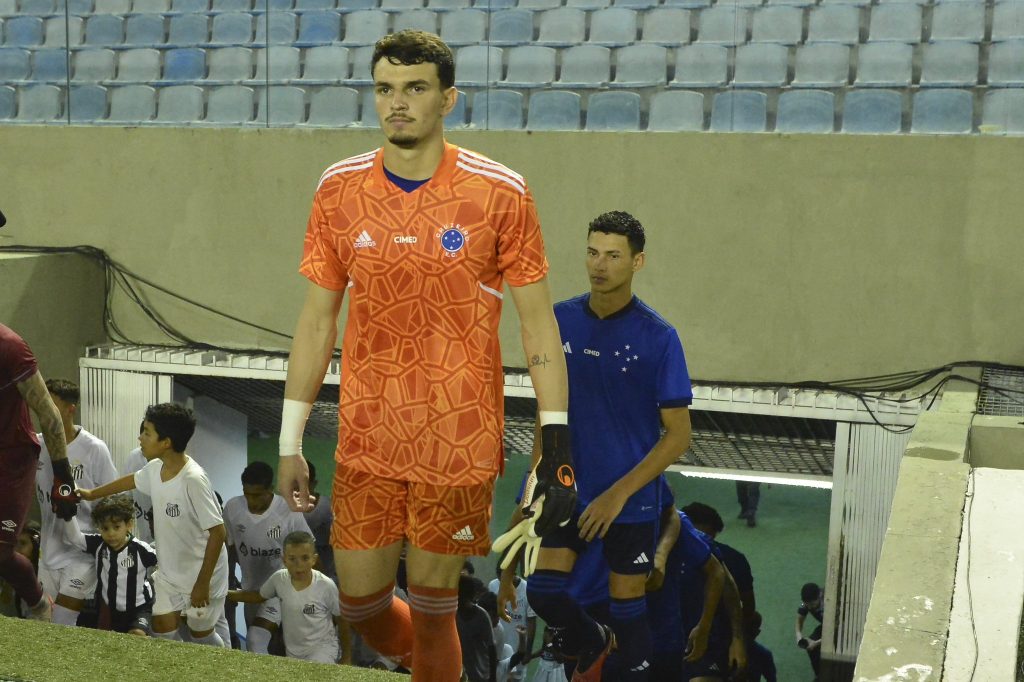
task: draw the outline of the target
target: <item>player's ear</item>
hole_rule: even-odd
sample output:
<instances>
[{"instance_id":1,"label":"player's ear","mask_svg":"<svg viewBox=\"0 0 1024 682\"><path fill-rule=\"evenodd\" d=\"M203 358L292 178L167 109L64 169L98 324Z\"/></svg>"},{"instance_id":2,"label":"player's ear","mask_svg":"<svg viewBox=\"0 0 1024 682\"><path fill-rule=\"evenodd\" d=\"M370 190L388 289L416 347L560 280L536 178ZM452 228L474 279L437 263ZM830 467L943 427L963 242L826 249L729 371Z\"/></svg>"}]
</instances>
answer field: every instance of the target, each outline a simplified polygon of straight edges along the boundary
<instances>
[{"instance_id":1,"label":"player's ear","mask_svg":"<svg viewBox=\"0 0 1024 682\"><path fill-rule=\"evenodd\" d=\"M633 272L636 272L643 268L645 264L645 252L639 252L633 256Z\"/></svg>"},{"instance_id":2,"label":"player's ear","mask_svg":"<svg viewBox=\"0 0 1024 682\"><path fill-rule=\"evenodd\" d=\"M454 109L458 99L459 93L456 87L453 86L443 90L444 102L442 109L442 117L446 116Z\"/></svg>"}]
</instances>

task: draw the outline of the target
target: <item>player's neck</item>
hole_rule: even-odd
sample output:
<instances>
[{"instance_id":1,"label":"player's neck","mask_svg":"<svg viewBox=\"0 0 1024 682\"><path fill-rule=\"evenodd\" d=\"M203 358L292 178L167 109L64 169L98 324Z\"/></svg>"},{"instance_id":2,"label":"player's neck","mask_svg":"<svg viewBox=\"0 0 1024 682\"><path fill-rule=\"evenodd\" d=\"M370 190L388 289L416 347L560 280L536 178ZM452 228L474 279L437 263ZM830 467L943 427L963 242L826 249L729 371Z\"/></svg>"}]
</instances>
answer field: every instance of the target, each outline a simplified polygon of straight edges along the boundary
<instances>
[{"instance_id":1,"label":"player's neck","mask_svg":"<svg viewBox=\"0 0 1024 682\"><path fill-rule=\"evenodd\" d=\"M70 444L79 434L79 430L71 420L63 420L63 426L65 435L66 443Z\"/></svg>"},{"instance_id":2,"label":"player's neck","mask_svg":"<svg viewBox=\"0 0 1024 682\"><path fill-rule=\"evenodd\" d=\"M426 180L432 177L440 164L445 151L443 135L436 135L424 140L414 148L408 149L399 147L387 141L383 146L383 162L386 169L395 175L407 180Z\"/></svg>"},{"instance_id":3,"label":"player's neck","mask_svg":"<svg viewBox=\"0 0 1024 682\"><path fill-rule=\"evenodd\" d=\"M290 575L290 577L293 588L299 591L307 588L311 585L313 578L312 570L305 575L299 574Z\"/></svg>"},{"instance_id":4,"label":"player's neck","mask_svg":"<svg viewBox=\"0 0 1024 682\"><path fill-rule=\"evenodd\" d=\"M589 301L589 307L599 318L603 319L608 317L621 310L629 304L632 299L631 287L623 287L610 292L597 292L591 291Z\"/></svg>"},{"instance_id":5,"label":"player's neck","mask_svg":"<svg viewBox=\"0 0 1024 682\"><path fill-rule=\"evenodd\" d=\"M185 465L187 460L186 453L168 450L159 456L162 462L161 474L161 478L165 481L169 480L178 474Z\"/></svg>"}]
</instances>

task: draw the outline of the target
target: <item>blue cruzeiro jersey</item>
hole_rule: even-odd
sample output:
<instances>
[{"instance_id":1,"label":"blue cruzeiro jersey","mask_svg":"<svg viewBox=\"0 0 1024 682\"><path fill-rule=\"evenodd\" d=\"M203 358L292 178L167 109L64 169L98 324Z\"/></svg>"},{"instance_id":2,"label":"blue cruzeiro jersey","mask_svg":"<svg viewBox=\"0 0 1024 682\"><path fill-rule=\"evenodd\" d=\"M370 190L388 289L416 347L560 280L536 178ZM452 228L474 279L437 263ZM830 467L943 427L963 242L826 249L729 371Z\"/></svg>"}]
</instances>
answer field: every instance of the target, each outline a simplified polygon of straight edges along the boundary
<instances>
[{"instance_id":1,"label":"blue cruzeiro jersey","mask_svg":"<svg viewBox=\"0 0 1024 682\"><path fill-rule=\"evenodd\" d=\"M579 499L579 511L624 476L649 453L659 439L661 432L660 409L687 406L692 402L692 391L682 346L675 329L651 308L634 296L627 307L602 320L589 308L589 293L557 304L554 309L560 331L569 377L569 422ZM660 508L658 487L652 482L632 496L616 520L628 524L656 519Z\"/></svg>"}]
</instances>

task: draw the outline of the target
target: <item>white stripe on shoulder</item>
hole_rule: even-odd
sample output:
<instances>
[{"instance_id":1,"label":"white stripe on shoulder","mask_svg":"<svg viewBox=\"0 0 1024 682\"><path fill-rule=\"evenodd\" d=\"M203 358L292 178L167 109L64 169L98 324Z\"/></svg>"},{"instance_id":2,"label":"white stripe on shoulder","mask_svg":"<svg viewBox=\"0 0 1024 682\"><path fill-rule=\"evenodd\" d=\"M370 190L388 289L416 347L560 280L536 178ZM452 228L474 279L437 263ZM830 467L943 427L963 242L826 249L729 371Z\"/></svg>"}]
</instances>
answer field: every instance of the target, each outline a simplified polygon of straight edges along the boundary
<instances>
[{"instance_id":1,"label":"white stripe on shoulder","mask_svg":"<svg viewBox=\"0 0 1024 682\"><path fill-rule=\"evenodd\" d=\"M506 183L510 185L514 188L521 194L525 194L525 186L509 176L502 173L486 170L477 166L471 166L465 163L461 159L455 164L460 168L469 172L482 175L487 176Z\"/></svg>"},{"instance_id":2,"label":"white stripe on shoulder","mask_svg":"<svg viewBox=\"0 0 1024 682\"><path fill-rule=\"evenodd\" d=\"M487 286L481 282L477 282L482 290L498 298L499 299L503 299L503 293L491 287Z\"/></svg>"},{"instance_id":3,"label":"white stripe on shoulder","mask_svg":"<svg viewBox=\"0 0 1024 682\"><path fill-rule=\"evenodd\" d=\"M366 164L372 165L372 164L379 149L370 152L349 158L334 164L326 169L322 174L318 183L318 187L329 177L336 174L350 170L358 170L367 167Z\"/></svg>"},{"instance_id":4,"label":"white stripe on shoulder","mask_svg":"<svg viewBox=\"0 0 1024 682\"><path fill-rule=\"evenodd\" d=\"M474 152L460 148L460 155L464 156L465 160L475 162L479 165L496 170L500 170L513 177L522 183L524 182L523 176L517 173L506 166L489 158Z\"/></svg>"},{"instance_id":5,"label":"white stripe on shoulder","mask_svg":"<svg viewBox=\"0 0 1024 682\"><path fill-rule=\"evenodd\" d=\"M331 172L325 174L318 183L317 190L331 177L349 172L357 171L367 169L373 167L374 162L371 159L369 162L359 165L341 167Z\"/></svg>"},{"instance_id":6,"label":"white stripe on shoulder","mask_svg":"<svg viewBox=\"0 0 1024 682\"><path fill-rule=\"evenodd\" d=\"M379 150L379 148L368 152L350 157L347 158L333 164L326 169L323 174L324 174L344 165L349 165L362 162L375 156Z\"/></svg>"}]
</instances>

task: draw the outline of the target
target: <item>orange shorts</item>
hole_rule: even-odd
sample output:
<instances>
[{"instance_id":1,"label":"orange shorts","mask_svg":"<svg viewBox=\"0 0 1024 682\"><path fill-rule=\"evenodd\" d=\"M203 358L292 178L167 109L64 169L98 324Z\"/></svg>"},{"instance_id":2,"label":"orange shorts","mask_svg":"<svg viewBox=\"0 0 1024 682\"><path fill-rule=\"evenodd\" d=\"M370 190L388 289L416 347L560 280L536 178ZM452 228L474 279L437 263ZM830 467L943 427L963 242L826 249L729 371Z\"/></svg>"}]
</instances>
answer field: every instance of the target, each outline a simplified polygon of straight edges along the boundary
<instances>
[{"instance_id":1,"label":"orange shorts","mask_svg":"<svg viewBox=\"0 0 1024 682\"><path fill-rule=\"evenodd\" d=\"M440 554L486 556L490 550L489 525L492 512L494 482L465 486L441 486L385 478L337 464L332 493L332 508L334 516L331 537L331 545L340 549L369 549L387 546L405 538L416 548Z\"/></svg>"}]
</instances>

